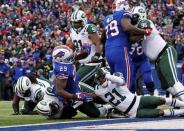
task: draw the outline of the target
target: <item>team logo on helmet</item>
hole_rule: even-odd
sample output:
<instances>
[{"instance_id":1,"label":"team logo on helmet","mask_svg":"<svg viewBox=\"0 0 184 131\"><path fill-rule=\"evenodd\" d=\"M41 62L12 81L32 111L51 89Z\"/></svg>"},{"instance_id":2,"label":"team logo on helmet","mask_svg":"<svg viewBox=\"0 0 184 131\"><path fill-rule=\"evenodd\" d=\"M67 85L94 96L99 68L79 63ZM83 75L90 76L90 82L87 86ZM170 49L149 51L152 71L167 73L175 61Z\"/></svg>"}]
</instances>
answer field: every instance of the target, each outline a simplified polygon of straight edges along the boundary
<instances>
[{"instance_id":1,"label":"team logo on helmet","mask_svg":"<svg viewBox=\"0 0 184 131\"><path fill-rule=\"evenodd\" d=\"M141 8L141 9L138 10L138 12L143 13L145 13L145 10Z\"/></svg>"}]
</instances>

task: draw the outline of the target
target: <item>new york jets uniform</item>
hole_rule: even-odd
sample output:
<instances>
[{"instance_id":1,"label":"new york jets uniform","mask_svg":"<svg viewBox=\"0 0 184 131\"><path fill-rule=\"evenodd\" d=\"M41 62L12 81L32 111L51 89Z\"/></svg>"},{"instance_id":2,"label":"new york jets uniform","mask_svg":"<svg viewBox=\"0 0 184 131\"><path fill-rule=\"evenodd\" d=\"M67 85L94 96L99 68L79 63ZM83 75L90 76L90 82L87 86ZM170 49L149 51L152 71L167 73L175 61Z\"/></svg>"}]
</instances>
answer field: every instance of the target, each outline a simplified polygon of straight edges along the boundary
<instances>
[{"instance_id":1,"label":"new york jets uniform","mask_svg":"<svg viewBox=\"0 0 184 131\"><path fill-rule=\"evenodd\" d=\"M105 76L108 82L107 87L98 86L97 90L95 90L95 94L100 97L105 101L112 105L112 106L130 117L157 117L161 114L159 114L159 109L156 109L160 102L160 98L159 97L149 96L137 96L129 91L126 84L125 85L124 80L116 76L108 74L105 75L107 76Z\"/></svg>"},{"instance_id":2,"label":"new york jets uniform","mask_svg":"<svg viewBox=\"0 0 184 131\"><path fill-rule=\"evenodd\" d=\"M136 96L129 91L126 84L122 85L119 85L123 83L117 83L116 80L119 79L118 77L107 74L106 77L108 80L108 87L104 88L100 86L99 85L96 91L95 89L95 94L102 98L102 99L110 104L114 107L128 115L134 117L136 116L136 112L139 104L140 98L140 96Z\"/></svg>"},{"instance_id":3,"label":"new york jets uniform","mask_svg":"<svg viewBox=\"0 0 184 131\"><path fill-rule=\"evenodd\" d=\"M80 53L82 51L87 53L89 55L86 58L79 60L79 63L81 63L81 65L77 72L79 75L79 80L80 82L84 82L90 85L93 84L93 77L96 71L100 66L102 64L98 63L90 63L91 61L92 56L94 56L96 51L95 52L96 47L95 46L89 38L89 34L92 34L97 32L96 30L96 26L92 24L86 24L83 29L79 32L75 31L72 27L70 36L72 40L72 41L75 46L77 53ZM82 90L85 91L85 90L86 89Z\"/></svg>"},{"instance_id":4,"label":"new york jets uniform","mask_svg":"<svg viewBox=\"0 0 184 131\"><path fill-rule=\"evenodd\" d=\"M138 27L141 28L152 28L152 32L151 35L146 37L142 42L143 50L146 55L150 60L155 62L155 64L158 76L161 82L161 85L163 89L166 89L171 93L180 99L184 101L184 87L179 81L177 75L176 63L177 61L177 54L175 49L171 46L167 44L159 34L158 30L157 30L152 21L145 19L146 20L142 20L138 23Z\"/></svg>"}]
</instances>

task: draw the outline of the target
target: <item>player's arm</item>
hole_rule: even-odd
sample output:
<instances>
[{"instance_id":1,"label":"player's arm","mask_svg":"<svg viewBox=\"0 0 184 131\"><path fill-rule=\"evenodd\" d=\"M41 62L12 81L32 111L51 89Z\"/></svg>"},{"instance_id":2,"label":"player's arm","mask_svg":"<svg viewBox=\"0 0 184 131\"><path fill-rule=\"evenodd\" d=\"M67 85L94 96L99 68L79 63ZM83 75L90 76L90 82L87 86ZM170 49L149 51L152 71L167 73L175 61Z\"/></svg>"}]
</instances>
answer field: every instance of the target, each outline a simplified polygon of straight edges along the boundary
<instances>
[{"instance_id":1,"label":"player's arm","mask_svg":"<svg viewBox=\"0 0 184 131\"><path fill-rule=\"evenodd\" d=\"M140 29L136 27L131 24L131 19L129 18L122 18L121 24L124 31L129 33L132 34L137 34L141 35L139 34L143 35L147 35L148 34L147 30L141 29Z\"/></svg>"},{"instance_id":2,"label":"player's arm","mask_svg":"<svg viewBox=\"0 0 184 131\"><path fill-rule=\"evenodd\" d=\"M97 30L95 25L90 24L87 29L88 35L89 33L89 38L95 46L96 48L96 53L100 55L101 51L101 42L100 38L97 33Z\"/></svg>"},{"instance_id":3,"label":"player's arm","mask_svg":"<svg viewBox=\"0 0 184 131\"><path fill-rule=\"evenodd\" d=\"M80 52L80 53L75 55L75 61L79 61L78 60L86 58L88 55L88 53L86 52ZM75 52L75 46L72 41L71 37L68 37L67 42L66 40L66 45L73 49Z\"/></svg>"},{"instance_id":4,"label":"player's arm","mask_svg":"<svg viewBox=\"0 0 184 131\"><path fill-rule=\"evenodd\" d=\"M19 107L20 97L18 97L15 93L14 95L12 105L12 106L14 113L13 115L18 115L19 113Z\"/></svg>"},{"instance_id":5,"label":"player's arm","mask_svg":"<svg viewBox=\"0 0 184 131\"><path fill-rule=\"evenodd\" d=\"M106 73L105 78L113 82L114 83L116 83L121 86L125 85L125 80L117 76L112 75L108 74L107 75Z\"/></svg>"},{"instance_id":6,"label":"player's arm","mask_svg":"<svg viewBox=\"0 0 184 131\"><path fill-rule=\"evenodd\" d=\"M57 96L61 96L65 98L66 99L76 99L76 95L70 93L66 91L65 90L67 83L67 79L63 78L56 78L56 82L55 80L56 84L56 94Z\"/></svg>"},{"instance_id":7,"label":"player's arm","mask_svg":"<svg viewBox=\"0 0 184 131\"><path fill-rule=\"evenodd\" d=\"M88 93L88 95L92 97L94 102L100 104L106 104L106 103L102 98L101 100L101 96L100 98L97 94L94 93L96 92L91 92L93 93Z\"/></svg>"},{"instance_id":8,"label":"player's arm","mask_svg":"<svg viewBox=\"0 0 184 131\"><path fill-rule=\"evenodd\" d=\"M145 35L136 35L132 34L129 36L129 40L131 43L135 43L138 42L145 37L143 36Z\"/></svg>"},{"instance_id":9,"label":"player's arm","mask_svg":"<svg viewBox=\"0 0 184 131\"><path fill-rule=\"evenodd\" d=\"M103 29L101 37L101 42L104 46L105 45L106 39L106 33L104 29Z\"/></svg>"}]
</instances>

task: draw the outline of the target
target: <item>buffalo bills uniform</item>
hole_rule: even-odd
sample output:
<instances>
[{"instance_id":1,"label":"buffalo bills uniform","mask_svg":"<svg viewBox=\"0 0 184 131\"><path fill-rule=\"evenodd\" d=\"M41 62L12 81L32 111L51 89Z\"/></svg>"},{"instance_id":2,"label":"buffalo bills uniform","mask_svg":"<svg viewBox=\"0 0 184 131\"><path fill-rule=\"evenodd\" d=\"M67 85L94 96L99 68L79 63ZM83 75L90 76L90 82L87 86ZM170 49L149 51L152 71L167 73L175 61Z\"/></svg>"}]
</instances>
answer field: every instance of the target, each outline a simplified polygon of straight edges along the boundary
<instances>
[{"instance_id":1,"label":"buffalo bills uniform","mask_svg":"<svg viewBox=\"0 0 184 131\"><path fill-rule=\"evenodd\" d=\"M67 84L65 90L70 93L75 94L78 92L79 92L78 81L78 77L75 70L75 65L74 67L73 63L68 63L58 62L54 62L53 64L55 77L58 79L67 79ZM56 91L56 87L54 86L53 90L54 92ZM60 100L63 100L63 97L59 97Z\"/></svg>"},{"instance_id":2,"label":"buffalo bills uniform","mask_svg":"<svg viewBox=\"0 0 184 131\"><path fill-rule=\"evenodd\" d=\"M151 66L149 61L148 59L143 52L142 45L138 43L136 43L131 45L131 50L130 52L132 60L132 69L134 73L134 77L133 75L132 78L136 78L136 74L138 73L138 70L143 77L143 80L146 86L149 91L149 92L153 92L154 90L154 86L152 74L151 70ZM133 87L132 85L130 90L133 94L135 91L135 87L133 84Z\"/></svg>"},{"instance_id":3,"label":"buffalo bills uniform","mask_svg":"<svg viewBox=\"0 0 184 131\"><path fill-rule=\"evenodd\" d=\"M106 58L109 65L113 73L114 72L122 72L125 77L127 82L128 88L130 85L130 63L128 49L129 51L130 45L128 39L128 33L124 32L122 26L121 27L121 22L122 18L131 18L131 14L129 12L121 11L117 11L111 15L107 16L104 20L104 25L106 33L105 53Z\"/></svg>"}]
</instances>

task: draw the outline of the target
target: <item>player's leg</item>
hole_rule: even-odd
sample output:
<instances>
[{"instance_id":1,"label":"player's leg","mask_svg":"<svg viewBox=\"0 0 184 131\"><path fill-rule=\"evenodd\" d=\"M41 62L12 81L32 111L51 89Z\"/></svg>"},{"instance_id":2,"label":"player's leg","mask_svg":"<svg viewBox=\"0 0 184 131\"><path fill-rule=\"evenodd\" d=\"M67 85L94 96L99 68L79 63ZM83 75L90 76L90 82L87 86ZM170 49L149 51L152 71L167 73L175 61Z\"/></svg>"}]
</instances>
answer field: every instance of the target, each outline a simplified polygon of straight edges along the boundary
<instances>
[{"instance_id":1,"label":"player's leg","mask_svg":"<svg viewBox=\"0 0 184 131\"><path fill-rule=\"evenodd\" d=\"M106 115L108 110L106 110L108 109L104 107L102 108L95 107L97 106L92 102L87 102L89 103L84 103L77 108L79 111L85 114L90 117L95 118L101 117Z\"/></svg>"},{"instance_id":2,"label":"player's leg","mask_svg":"<svg viewBox=\"0 0 184 131\"><path fill-rule=\"evenodd\" d=\"M141 118L153 118L163 116L175 116L184 114L184 110L170 109L163 110L161 109L139 109L138 111L137 109L137 113L136 117Z\"/></svg>"},{"instance_id":3,"label":"player's leg","mask_svg":"<svg viewBox=\"0 0 184 131\"><path fill-rule=\"evenodd\" d=\"M147 108L148 109L152 109L156 108L160 105L166 104L165 103L165 99L160 97L150 96L141 96L141 97L138 109Z\"/></svg>"},{"instance_id":4,"label":"player's leg","mask_svg":"<svg viewBox=\"0 0 184 131\"><path fill-rule=\"evenodd\" d=\"M161 105L166 105L176 107L184 107L184 102L177 99L167 98L158 97L154 96L142 96L140 101L139 108L156 108Z\"/></svg>"},{"instance_id":5,"label":"player's leg","mask_svg":"<svg viewBox=\"0 0 184 131\"><path fill-rule=\"evenodd\" d=\"M132 78L131 80L131 76L133 72L133 70L131 73L131 63L129 53L127 48L123 48L122 50L121 48L115 52L118 54L114 56L117 56L115 57L114 58L115 63L114 68L114 72L121 72L123 75L127 83L127 87L130 89L131 86L134 82ZM120 57L117 57L118 56Z\"/></svg>"},{"instance_id":6,"label":"player's leg","mask_svg":"<svg viewBox=\"0 0 184 131\"><path fill-rule=\"evenodd\" d=\"M94 75L99 68L101 67L101 63L95 63L92 65L84 65L80 67L77 71L79 77L78 81L91 85L93 85L94 79Z\"/></svg>"},{"instance_id":7,"label":"player's leg","mask_svg":"<svg viewBox=\"0 0 184 131\"><path fill-rule=\"evenodd\" d=\"M184 110L178 110L172 109L162 110L156 108L160 105L166 104L165 105L181 107L184 106L184 102L180 101L176 99L164 98L152 96L142 96L140 101L139 106L137 110L137 114L136 117L145 118L155 117L164 116L172 116L179 115L184 113Z\"/></svg>"},{"instance_id":8,"label":"player's leg","mask_svg":"<svg viewBox=\"0 0 184 131\"><path fill-rule=\"evenodd\" d=\"M137 67L136 63L133 63L132 61L131 66L131 77L132 81L131 85L129 89L132 93L134 93L137 91L136 87L137 89L136 80L137 80L136 77L138 71L138 67Z\"/></svg>"},{"instance_id":9,"label":"player's leg","mask_svg":"<svg viewBox=\"0 0 184 131\"><path fill-rule=\"evenodd\" d=\"M154 95L154 89L155 87L152 75L150 62L147 60L143 62L141 66L141 70L143 75L143 79L147 89L149 91L150 95Z\"/></svg>"},{"instance_id":10,"label":"player's leg","mask_svg":"<svg viewBox=\"0 0 184 131\"><path fill-rule=\"evenodd\" d=\"M176 64L177 58L176 50L172 47L168 47L165 52L161 55L161 59L158 60L156 64L156 68L157 72L158 75L160 80L161 80L161 84L162 88L167 90L168 91L173 95L177 97L181 100L184 101L184 87L178 79L177 74Z\"/></svg>"}]
</instances>

